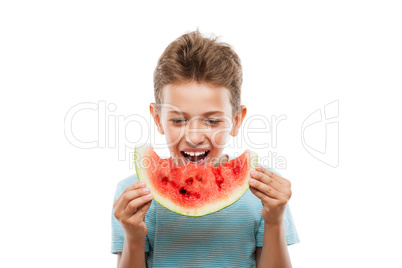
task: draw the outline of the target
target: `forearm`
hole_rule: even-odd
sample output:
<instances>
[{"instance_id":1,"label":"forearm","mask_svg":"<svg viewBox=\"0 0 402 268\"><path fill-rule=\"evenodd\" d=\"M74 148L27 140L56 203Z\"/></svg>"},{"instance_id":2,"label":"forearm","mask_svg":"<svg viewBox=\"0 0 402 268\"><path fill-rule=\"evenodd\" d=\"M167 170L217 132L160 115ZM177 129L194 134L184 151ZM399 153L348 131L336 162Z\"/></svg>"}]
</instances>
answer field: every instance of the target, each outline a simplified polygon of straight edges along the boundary
<instances>
[{"instance_id":1,"label":"forearm","mask_svg":"<svg viewBox=\"0 0 402 268\"><path fill-rule=\"evenodd\" d=\"M292 267L287 247L285 231L284 224L272 225L265 223L264 228L264 235L263 246L261 251L261 255L257 264L257 267L270 268L270 267L277 268L287 268Z\"/></svg>"},{"instance_id":2,"label":"forearm","mask_svg":"<svg viewBox=\"0 0 402 268\"><path fill-rule=\"evenodd\" d=\"M134 243L130 241L128 241L126 237L125 239L123 249L120 260L118 263L118 268L146 268L145 251L145 241L142 243Z\"/></svg>"}]
</instances>

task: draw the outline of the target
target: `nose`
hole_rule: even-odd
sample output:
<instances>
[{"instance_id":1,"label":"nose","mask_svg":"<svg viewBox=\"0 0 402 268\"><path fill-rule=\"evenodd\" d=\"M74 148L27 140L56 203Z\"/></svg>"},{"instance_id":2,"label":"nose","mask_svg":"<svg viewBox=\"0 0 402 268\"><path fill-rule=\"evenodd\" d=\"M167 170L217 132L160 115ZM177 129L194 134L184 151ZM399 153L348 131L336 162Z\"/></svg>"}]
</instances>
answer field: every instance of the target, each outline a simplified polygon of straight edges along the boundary
<instances>
[{"instance_id":1,"label":"nose","mask_svg":"<svg viewBox=\"0 0 402 268\"><path fill-rule=\"evenodd\" d=\"M207 134L210 130L208 127L206 128L205 124L202 123L203 120L199 118L200 119L191 119L189 123L187 124L185 134L186 142L191 145L194 146L204 143Z\"/></svg>"}]
</instances>

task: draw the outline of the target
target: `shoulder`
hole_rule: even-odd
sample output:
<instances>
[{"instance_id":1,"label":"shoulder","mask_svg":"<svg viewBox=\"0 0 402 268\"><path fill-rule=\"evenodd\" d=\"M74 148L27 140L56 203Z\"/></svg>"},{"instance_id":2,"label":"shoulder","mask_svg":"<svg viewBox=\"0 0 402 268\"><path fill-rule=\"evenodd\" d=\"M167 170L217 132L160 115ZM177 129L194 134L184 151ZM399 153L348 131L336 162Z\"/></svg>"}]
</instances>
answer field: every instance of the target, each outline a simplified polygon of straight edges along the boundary
<instances>
[{"instance_id":1,"label":"shoulder","mask_svg":"<svg viewBox=\"0 0 402 268\"><path fill-rule=\"evenodd\" d=\"M137 174L133 174L131 175L120 181L119 180L118 186L126 188L132 184L138 181L139 181L138 178Z\"/></svg>"},{"instance_id":2,"label":"shoulder","mask_svg":"<svg viewBox=\"0 0 402 268\"><path fill-rule=\"evenodd\" d=\"M121 193L123 193L126 188L136 182L139 181L138 178L139 177L135 174L132 174L124 179L119 181L116 188L115 199L117 199L118 195L119 197Z\"/></svg>"}]
</instances>

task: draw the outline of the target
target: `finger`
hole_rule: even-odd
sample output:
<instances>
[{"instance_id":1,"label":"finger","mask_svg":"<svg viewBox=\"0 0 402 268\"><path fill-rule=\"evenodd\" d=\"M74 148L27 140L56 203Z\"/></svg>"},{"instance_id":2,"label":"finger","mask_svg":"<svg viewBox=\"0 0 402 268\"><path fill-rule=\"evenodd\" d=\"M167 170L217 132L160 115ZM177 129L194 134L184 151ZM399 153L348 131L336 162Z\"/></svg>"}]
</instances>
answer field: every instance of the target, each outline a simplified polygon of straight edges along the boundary
<instances>
[{"instance_id":1,"label":"finger","mask_svg":"<svg viewBox=\"0 0 402 268\"><path fill-rule=\"evenodd\" d=\"M119 200L122 196L125 193L129 191L131 191L137 189L142 188L146 186L145 182L139 181L137 182L136 182L126 188L116 201L117 203L121 200Z\"/></svg>"},{"instance_id":2,"label":"finger","mask_svg":"<svg viewBox=\"0 0 402 268\"><path fill-rule=\"evenodd\" d=\"M126 207L123 213L126 217L130 217L134 214L138 212L139 208L148 202L152 200L152 195L150 194L148 194L134 199L129 202Z\"/></svg>"},{"instance_id":3,"label":"finger","mask_svg":"<svg viewBox=\"0 0 402 268\"><path fill-rule=\"evenodd\" d=\"M127 209L128 204L134 200L144 196L148 194L150 190L147 188L142 188L134 190L128 192L124 194L119 205L120 206L125 210Z\"/></svg>"},{"instance_id":4,"label":"finger","mask_svg":"<svg viewBox=\"0 0 402 268\"><path fill-rule=\"evenodd\" d=\"M284 185L288 187L292 186L291 185L290 181L284 178L272 171L261 166L256 166L256 170L263 172L263 173L277 181L280 184Z\"/></svg>"},{"instance_id":5,"label":"finger","mask_svg":"<svg viewBox=\"0 0 402 268\"><path fill-rule=\"evenodd\" d=\"M280 197L280 192L277 191L277 190L270 186L258 180L256 180L250 179L249 184L250 182L250 185L259 191L268 196L275 199L279 199Z\"/></svg>"},{"instance_id":6,"label":"finger","mask_svg":"<svg viewBox=\"0 0 402 268\"><path fill-rule=\"evenodd\" d=\"M140 207L139 207L137 211L130 219L132 218L132 220L136 222L141 221L145 221L145 215L146 213L149 209L152 203L152 200L149 201Z\"/></svg>"},{"instance_id":7,"label":"finger","mask_svg":"<svg viewBox=\"0 0 402 268\"><path fill-rule=\"evenodd\" d=\"M251 192L264 203L270 207L274 207L278 205L279 201L273 198L271 198L260 191L252 187L250 187Z\"/></svg>"},{"instance_id":8,"label":"finger","mask_svg":"<svg viewBox=\"0 0 402 268\"><path fill-rule=\"evenodd\" d=\"M277 190L279 190L282 186L279 182L274 179L275 178L270 177L261 171L251 171L250 176L251 174L251 177L267 185L268 185Z\"/></svg>"},{"instance_id":9,"label":"finger","mask_svg":"<svg viewBox=\"0 0 402 268\"><path fill-rule=\"evenodd\" d=\"M263 167L264 166L258 165L257 165L255 169L262 172L268 176L271 177L273 177L275 173L268 169Z\"/></svg>"},{"instance_id":10,"label":"finger","mask_svg":"<svg viewBox=\"0 0 402 268\"><path fill-rule=\"evenodd\" d=\"M120 202L124 194L130 191L141 188L145 187L145 182L138 181L127 187L123 192L116 200L113 206L115 210L116 207Z\"/></svg>"},{"instance_id":11,"label":"finger","mask_svg":"<svg viewBox=\"0 0 402 268\"><path fill-rule=\"evenodd\" d=\"M282 177L277 174L273 173L273 178L275 179L283 185L290 187L291 186L290 181Z\"/></svg>"},{"instance_id":12,"label":"finger","mask_svg":"<svg viewBox=\"0 0 402 268\"><path fill-rule=\"evenodd\" d=\"M256 170L260 170L265 174L279 182L281 184L287 185L287 187L290 183L289 180L288 180L284 178L272 171L261 166L259 167L260 168L256 167Z\"/></svg>"},{"instance_id":13,"label":"finger","mask_svg":"<svg viewBox=\"0 0 402 268\"><path fill-rule=\"evenodd\" d=\"M128 191L122 194L119 203L115 206L115 210L114 214L116 218L119 218L124 212L128 204L133 200L140 197L145 195L149 193L149 189L147 188L139 188L139 189Z\"/></svg>"}]
</instances>

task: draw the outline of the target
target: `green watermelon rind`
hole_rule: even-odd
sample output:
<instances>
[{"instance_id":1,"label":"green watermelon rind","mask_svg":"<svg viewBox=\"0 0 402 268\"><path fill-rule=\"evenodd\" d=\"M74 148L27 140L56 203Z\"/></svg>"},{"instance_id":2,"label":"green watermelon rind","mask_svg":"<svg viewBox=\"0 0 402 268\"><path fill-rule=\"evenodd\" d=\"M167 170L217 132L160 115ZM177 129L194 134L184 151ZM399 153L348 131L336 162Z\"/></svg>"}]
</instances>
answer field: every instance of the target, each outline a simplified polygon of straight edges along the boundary
<instances>
[{"instance_id":1,"label":"green watermelon rind","mask_svg":"<svg viewBox=\"0 0 402 268\"><path fill-rule=\"evenodd\" d=\"M147 188L149 188L154 200L161 205L166 208L172 211L181 215L193 217L198 217L207 215L216 212L233 204L237 201L246 193L249 188L250 171L255 170L255 168L258 163L258 157L257 153L247 150L246 151L249 158L248 160L250 164L249 169L246 174L246 178L242 187L239 187L237 191L231 194L227 199L221 200L217 203L212 205L210 204L205 206L200 209L191 209L193 210L184 209L167 198L159 194L154 188L151 182L148 177L146 168L141 168L139 165L139 161L150 152L154 149L148 144L144 144L146 145L136 146L134 154L135 169L139 180L145 182Z\"/></svg>"}]
</instances>

